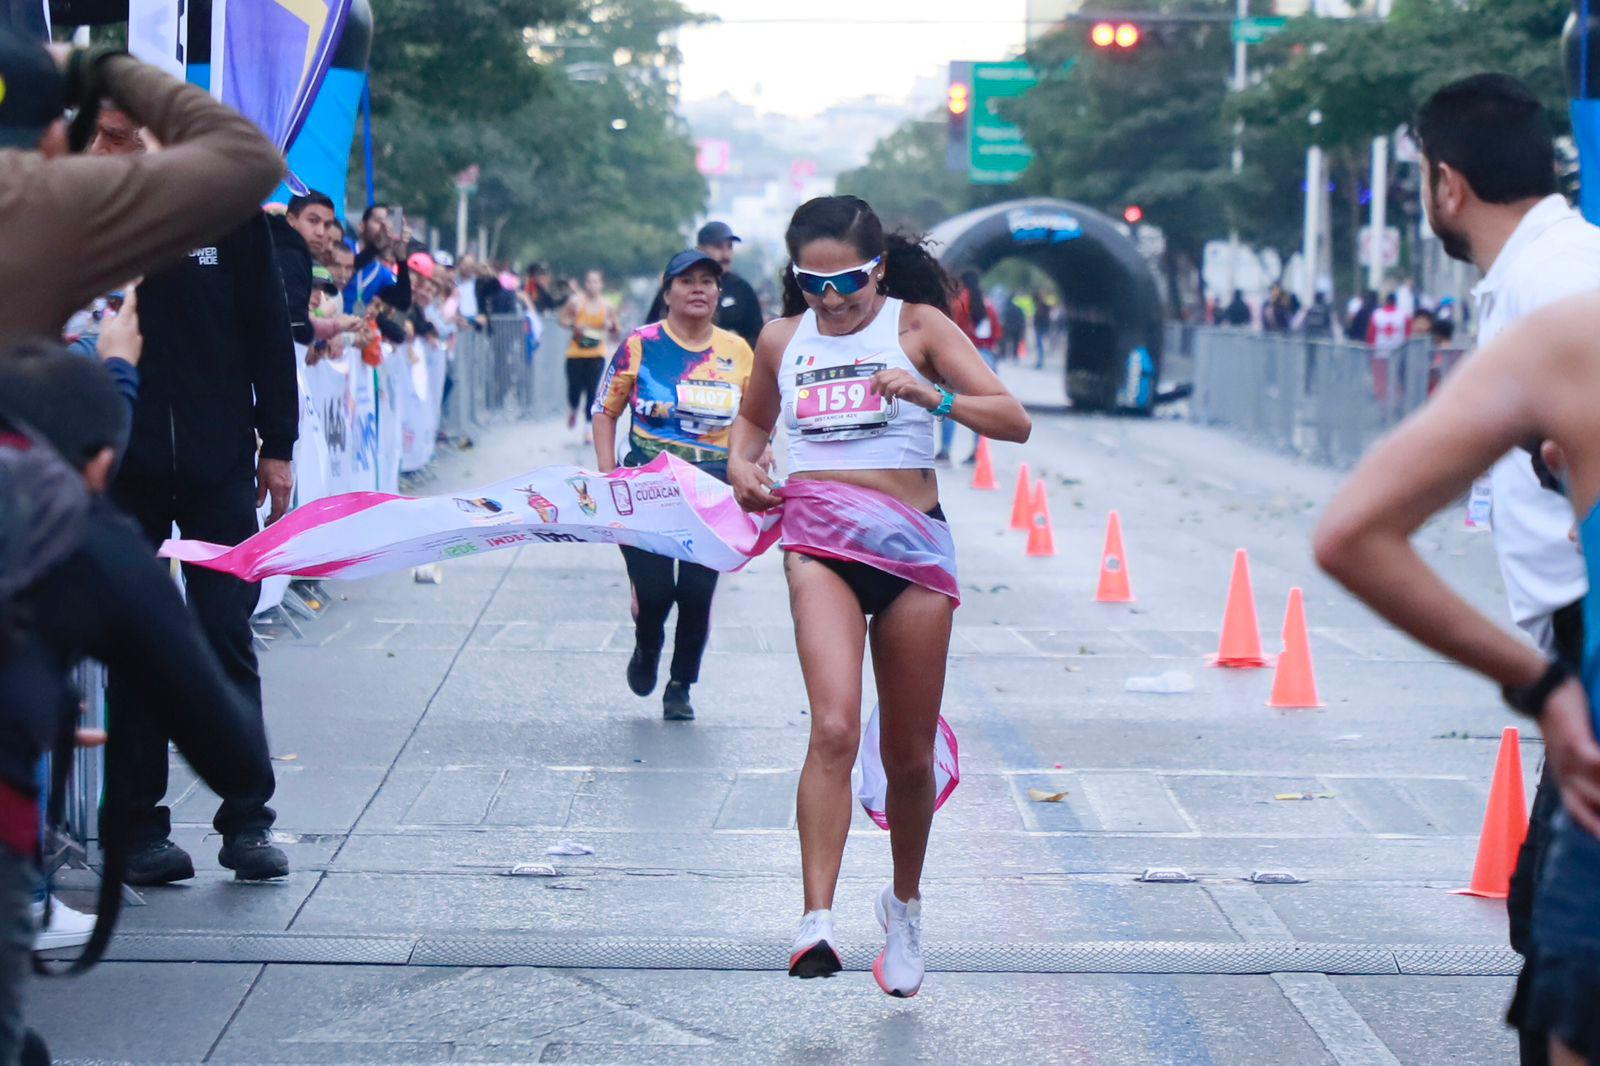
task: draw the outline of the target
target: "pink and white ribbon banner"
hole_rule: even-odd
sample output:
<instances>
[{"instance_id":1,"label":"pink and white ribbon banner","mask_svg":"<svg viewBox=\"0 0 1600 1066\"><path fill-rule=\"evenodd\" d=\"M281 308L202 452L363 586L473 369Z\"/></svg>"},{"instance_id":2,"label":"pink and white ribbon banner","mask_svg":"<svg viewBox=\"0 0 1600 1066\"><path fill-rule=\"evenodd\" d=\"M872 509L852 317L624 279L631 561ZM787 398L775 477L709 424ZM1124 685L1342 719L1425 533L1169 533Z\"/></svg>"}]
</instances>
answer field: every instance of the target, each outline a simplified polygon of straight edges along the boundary
<instances>
[{"instance_id":1,"label":"pink and white ribbon banner","mask_svg":"<svg viewBox=\"0 0 1600 1066\"><path fill-rule=\"evenodd\" d=\"M755 516L741 510L727 484L670 455L662 455L646 466L601 474L574 466L547 466L494 484L451 495L415 498L377 492L351 492L308 503L234 548L185 539L165 542L161 555L255 581L277 575L323 578L356 578L523 545L585 543L627 545L723 571L735 571L780 540L784 549L864 563L959 600L953 541L946 525L880 492L837 482L789 481L776 491L784 503L777 510Z\"/></svg>"}]
</instances>

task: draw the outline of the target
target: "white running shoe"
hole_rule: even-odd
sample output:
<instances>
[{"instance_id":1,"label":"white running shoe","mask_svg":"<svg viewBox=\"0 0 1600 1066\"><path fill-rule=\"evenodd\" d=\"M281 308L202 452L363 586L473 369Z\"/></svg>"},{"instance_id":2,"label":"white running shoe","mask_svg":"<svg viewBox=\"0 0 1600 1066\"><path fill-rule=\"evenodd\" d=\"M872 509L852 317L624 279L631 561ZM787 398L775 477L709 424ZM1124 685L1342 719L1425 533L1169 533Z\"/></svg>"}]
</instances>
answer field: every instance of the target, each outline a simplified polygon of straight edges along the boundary
<instances>
[{"instance_id":1,"label":"white running shoe","mask_svg":"<svg viewBox=\"0 0 1600 1066\"><path fill-rule=\"evenodd\" d=\"M84 946L89 940L96 922L95 915L81 913L65 905L58 899L52 898L49 925L36 933L34 949L40 951ZM44 901L32 903L33 918L36 925L42 924L44 919Z\"/></svg>"},{"instance_id":2,"label":"white running shoe","mask_svg":"<svg viewBox=\"0 0 1600 1066\"><path fill-rule=\"evenodd\" d=\"M831 910L819 909L805 913L793 944L789 970L790 976L805 979L832 976L842 970L842 963L833 944L835 937Z\"/></svg>"},{"instance_id":3,"label":"white running shoe","mask_svg":"<svg viewBox=\"0 0 1600 1066\"><path fill-rule=\"evenodd\" d=\"M873 974L880 987L885 993L898 998L910 998L917 994L923 981L925 970L921 949L922 907L920 898L903 903L895 897L892 882L875 899L875 914L886 935L886 946L873 963Z\"/></svg>"}]
</instances>

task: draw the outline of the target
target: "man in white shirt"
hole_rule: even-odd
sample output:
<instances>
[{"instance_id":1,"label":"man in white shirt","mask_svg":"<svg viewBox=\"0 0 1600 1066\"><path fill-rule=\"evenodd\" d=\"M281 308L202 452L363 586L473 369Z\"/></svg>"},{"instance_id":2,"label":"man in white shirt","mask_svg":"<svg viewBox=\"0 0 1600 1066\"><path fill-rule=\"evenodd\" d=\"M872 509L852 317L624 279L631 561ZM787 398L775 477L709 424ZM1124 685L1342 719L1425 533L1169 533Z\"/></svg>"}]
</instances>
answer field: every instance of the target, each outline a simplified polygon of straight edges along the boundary
<instances>
[{"instance_id":1,"label":"man in white shirt","mask_svg":"<svg viewBox=\"0 0 1600 1066\"><path fill-rule=\"evenodd\" d=\"M1600 288L1600 229L1586 222L1557 192L1553 138L1539 100L1514 77L1483 73L1446 85L1421 105L1414 124L1425 162L1424 204L1430 224L1450 256L1475 264L1485 276L1474 290L1480 346L1535 309L1575 293ZM1536 460L1539 441L1499 459L1491 472L1493 534L1512 617L1547 653L1579 663L1583 643L1580 601L1587 591L1585 566L1568 534L1575 523L1571 506ZM1526 1023L1526 991L1537 961L1529 955L1528 929L1550 818L1559 806L1555 783L1542 775L1531 824L1508 899L1511 943L1526 959L1508 1020L1519 1028L1523 1064L1548 1062L1548 1034L1531 1032Z\"/></svg>"}]
</instances>

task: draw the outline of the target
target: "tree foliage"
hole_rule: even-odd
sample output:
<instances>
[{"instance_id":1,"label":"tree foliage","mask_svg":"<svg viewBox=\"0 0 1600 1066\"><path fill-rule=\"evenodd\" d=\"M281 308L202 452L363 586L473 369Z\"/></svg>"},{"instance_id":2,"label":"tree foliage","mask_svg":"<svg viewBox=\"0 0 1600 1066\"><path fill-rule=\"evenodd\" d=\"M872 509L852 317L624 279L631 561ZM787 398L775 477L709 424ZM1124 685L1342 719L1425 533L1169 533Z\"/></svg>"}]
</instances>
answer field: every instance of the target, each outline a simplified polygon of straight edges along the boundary
<instances>
[{"instance_id":1,"label":"tree foliage","mask_svg":"<svg viewBox=\"0 0 1600 1066\"><path fill-rule=\"evenodd\" d=\"M941 115L937 118L909 120L875 145L864 166L842 173L837 182L838 192L859 196L869 202L888 227L920 234L974 204L973 190L964 172L952 172L947 165L949 133Z\"/></svg>"},{"instance_id":2,"label":"tree foliage","mask_svg":"<svg viewBox=\"0 0 1600 1066\"><path fill-rule=\"evenodd\" d=\"M1223 111L1231 65L1231 48L1226 24L1158 24L1152 19L1139 46L1128 52L1092 48L1081 25L1071 25L1041 40L1028 56L1045 76L1031 92L1002 110L1020 125L1036 157L1020 183L1024 191L1076 200L1118 217L1129 203L1142 207L1146 221L1163 228L1170 250L1197 258L1204 241L1228 230L1231 192L1239 185L1230 170L1231 130ZM1185 9L1221 13L1233 10L1232 0L1204 0ZM1126 3L1118 6L1134 13L1157 5Z\"/></svg>"},{"instance_id":3,"label":"tree foliage","mask_svg":"<svg viewBox=\"0 0 1600 1066\"><path fill-rule=\"evenodd\" d=\"M684 230L704 205L706 186L695 168L693 142L677 114L668 75L676 58L669 32L693 19L676 0L374 0L375 36L371 67L378 196L403 202L450 231L456 206L452 176L475 162L482 174L471 206L474 220L490 227L493 253L507 258L539 256L570 272L597 265L617 274L651 274L684 239Z\"/></svg>"},{"instance_id":4,"label":"tree foliage","mask_svg":"<svg viewBox=\"0 0 1600 1066\"><path fill-rule=\"evenodd\" d=\"M1361 148L1375 136L1388 134L1410 121L1416 107L1428 94L1448 81L1480 71L1502 71L1521 78L1543 99L1555 130L1565 132L1569 126L1558 39L1571 4L1566 0L1397 0L1392 16L1381 24L1299 18L1258 53L1267 75L1238 99L1235 111L1257 137L1284 132L1303 147L1309 142L1308 118L1313 110L1322 114L1316 140L1328 149Z\"/></svg>"}]
</instances>

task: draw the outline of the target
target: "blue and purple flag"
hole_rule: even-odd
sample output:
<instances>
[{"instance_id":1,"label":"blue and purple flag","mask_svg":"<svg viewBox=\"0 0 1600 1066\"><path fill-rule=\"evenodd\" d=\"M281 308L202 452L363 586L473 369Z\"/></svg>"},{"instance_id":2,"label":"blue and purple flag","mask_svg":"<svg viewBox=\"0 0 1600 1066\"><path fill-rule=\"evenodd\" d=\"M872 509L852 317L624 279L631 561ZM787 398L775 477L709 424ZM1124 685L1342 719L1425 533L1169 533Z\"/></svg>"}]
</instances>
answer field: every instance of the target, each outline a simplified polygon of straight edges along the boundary
<instances>
[{"instance_id":1,"label":"blue and purple flag","mask_svg":"<svg viewBox=\"0 0 1600 1066\"><path fill-rule=\"evenodd\" d=\"M336 53L353 0L213 0L211 92L256 123L279 148L288 150L304 125ZM289 185L295 192L298 181L291 176Z\"/></svg>"}]
</instances>

